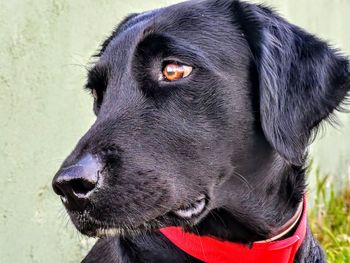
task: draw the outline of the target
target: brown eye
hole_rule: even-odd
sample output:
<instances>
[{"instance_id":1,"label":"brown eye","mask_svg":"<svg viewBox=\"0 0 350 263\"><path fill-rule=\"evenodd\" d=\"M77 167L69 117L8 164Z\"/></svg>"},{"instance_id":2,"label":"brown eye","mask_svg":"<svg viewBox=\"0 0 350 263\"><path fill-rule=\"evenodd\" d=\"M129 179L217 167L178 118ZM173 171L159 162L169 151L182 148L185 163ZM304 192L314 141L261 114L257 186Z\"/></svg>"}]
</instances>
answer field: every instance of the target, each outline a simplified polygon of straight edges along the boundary
<instances>
[{"instance_id":1,"label":"brown eye","mask_svg":"<svg viewBox=\"0 0 350 263\"><path fill-rule=\"evenodd\" d=\"M186 65L171 63L172 64L167 64L163 70L163 76L166 80L171 81L180 80L178 79L185 78L190 75L191 71L192 71L192 67Z\"/></svg>"},{"instance_id":2,"label":"brown eye","mask_svg":"<svg viewBox=\"0 0 350 263\"><path fill-rule=\"evenodd\" d=\"M92 89L92 90L91 92L93 97L96 101L98 99L98 95L96 89Z\"/></svg>"}]
</instances>

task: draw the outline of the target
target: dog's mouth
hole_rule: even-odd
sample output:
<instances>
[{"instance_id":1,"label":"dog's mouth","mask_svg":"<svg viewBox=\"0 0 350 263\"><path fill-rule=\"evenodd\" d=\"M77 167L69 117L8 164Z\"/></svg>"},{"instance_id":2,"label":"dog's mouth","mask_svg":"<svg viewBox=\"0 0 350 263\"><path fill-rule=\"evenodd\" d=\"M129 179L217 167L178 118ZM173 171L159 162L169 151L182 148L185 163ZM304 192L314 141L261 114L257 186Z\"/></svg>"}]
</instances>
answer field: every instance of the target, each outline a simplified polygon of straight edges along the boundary
<instances>
[{"instance_id":1,"label":"dog's mouth","mask_svg":"<svg viewBox=\"0 0 350 263\"><path fill-rule=\"evenodd\" d=\"M174 211L174 214L184 219L191 219L199 217L205 210L207 203L207 199L205 195L203 194L201 194L194 202L182 207L179 209Z\"/></svg>"},{"instance_id":2,"label":"dog's mouth","mask_svg":"<svg viewBox=\"0 0 350 263\"><path fill-rule=\"evenodd\" d=\"M90 216L90 212L86 211L76 214L71 214L71 219L79 231L86 235L94 237L99 237L123 235L133 235L142 233L146 231L150 231L169 226L181 226L186 227L195 225L205 213L208 203L207 195L201 194L192 202L174 210L171 210L162 215L136 226L134 225L117 225L106 222L100 221Z\"/></svg>"}]
</instances>

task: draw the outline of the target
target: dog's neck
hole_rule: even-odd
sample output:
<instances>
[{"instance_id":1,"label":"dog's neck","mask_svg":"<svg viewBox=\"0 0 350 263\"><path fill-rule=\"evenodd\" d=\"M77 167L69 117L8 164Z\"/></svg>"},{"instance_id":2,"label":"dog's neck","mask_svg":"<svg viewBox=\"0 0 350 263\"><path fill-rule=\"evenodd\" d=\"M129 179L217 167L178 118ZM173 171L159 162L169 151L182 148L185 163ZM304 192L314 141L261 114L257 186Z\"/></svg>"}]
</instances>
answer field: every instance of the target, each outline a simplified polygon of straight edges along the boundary
<instances>
[{"instance_id":1,"label":"dog's neck","mask_svg":"<svg viewBox=\"0 0 350 263\"><path fill-rule=\"evenodd\" d=\"M305 188L305 172L303 168L294 166L289 164L275 152L264 142L259 145L254 145L254 152L251 153L255 160L243 161L239 161L240 165L234 173L239 174L239 176L231 176L229 180L223 183L216 189L218 198L224 198L218 202L226 204L221 208L212 210L210 214L195 227L194 232L203 235L209 235L233 242L251 243L257 241L268 239L283 232L293 223L298 215ZM243 176L247 182L241 181L240 176Z\"/></svg>"},{"instance_id":2,"label":"dog's neck","mask_svg":"<svg viewBox=\"0 0 350 263\"><path fill-rule=\"evenodd\" d=\"M284 238L289 236L293 231L296 227L299 222L303 212L305 213L307 212L302 210L304 209L303 203L307 201L306 200L302 200L304 201L300 202L299 206L296 212L292 218L291 218L283 225L274 229L273 233L269 238L265 240L257 241L254 243L264 243L276 241Z\"/></svg>"}]
</instances>

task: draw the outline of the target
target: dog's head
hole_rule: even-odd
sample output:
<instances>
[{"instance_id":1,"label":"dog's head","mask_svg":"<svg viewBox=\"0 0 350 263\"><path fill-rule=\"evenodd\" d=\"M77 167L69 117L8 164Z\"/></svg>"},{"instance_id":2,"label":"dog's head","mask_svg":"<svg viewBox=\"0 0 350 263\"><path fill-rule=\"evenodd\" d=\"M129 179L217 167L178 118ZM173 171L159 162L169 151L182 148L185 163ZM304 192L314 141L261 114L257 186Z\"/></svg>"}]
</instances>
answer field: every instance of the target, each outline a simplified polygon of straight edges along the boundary
<instances>
[{"instance_id":1,"label":"dog's head","mask_svg":"<svg viewBox=\"0 0 350 263\"><path fill-rule=\"evenodd\" d=\"M306 148L312 131L322 120L327 118L346 96L350 86L349 62L315 37L288 23L266 8L234 1L199 1L187 2L154 11L128 16L116 29L103 45L97 62L89 72L87 86L94 96L94 111L98 118L63 164L53 181L54 191L60 195L76 227L86 235L98 235L180 224L191 225L196 224L212 210L230 205L240 206L240 197L248 191L260 191L265 177L271 167L303 166ZM260 195L273 194L275 190L270 189Z\"/></svg>"}]
</instances>

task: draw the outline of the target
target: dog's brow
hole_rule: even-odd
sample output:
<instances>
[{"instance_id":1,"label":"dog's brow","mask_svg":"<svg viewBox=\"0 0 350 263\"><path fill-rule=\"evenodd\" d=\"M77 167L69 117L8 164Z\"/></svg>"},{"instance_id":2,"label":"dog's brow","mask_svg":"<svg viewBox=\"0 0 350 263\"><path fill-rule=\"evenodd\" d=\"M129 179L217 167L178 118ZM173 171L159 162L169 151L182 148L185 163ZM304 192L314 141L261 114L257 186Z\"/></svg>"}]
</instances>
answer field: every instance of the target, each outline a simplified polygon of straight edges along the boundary
<instances>
[{"instance_id":1,"label":"dog's brow","mask_svg":"<svg viewBox=\"0 0 350 263\"><path fill-rule=\"evenodd\" d=\"M87 81L85 85L85 88L90 89L100 89L105 88L107 82L107 78L105 70L97 66L95 66L89 70L87 78Z\"/></svg>"},{"instance_id":2,"label":"dog's brow","mask_svg":"<svg viewBox=\"0 0 350 263\"><path fill-rule=\"evenodd\" d=\"M131 20L138 15L137 13L133 13L124 18L119 24L113 31L111 35L103 42L100 49L96 55L94 56L97 57L101 57L102 53L104 52L108 45L116 35L118 35L128 23Z\"/></svg>"},{"instance_id":3,"label":"dog's brow","mask_svg":"<svg viewBox=\"0 0 350 263\"><path fill-rule=\"evenodd\" d=\"M103 42L100 49L96 55L93 56L97 57L101 57L101 56L106 49L109 44L115 37L126 29L136 24L137 23L150 18L154 16L155 15L155 11L148 11L150 12L142 13L134 13L129 15L122 20L119 24L113 31L111 35Z\"/></svg>"}]
</instances>

